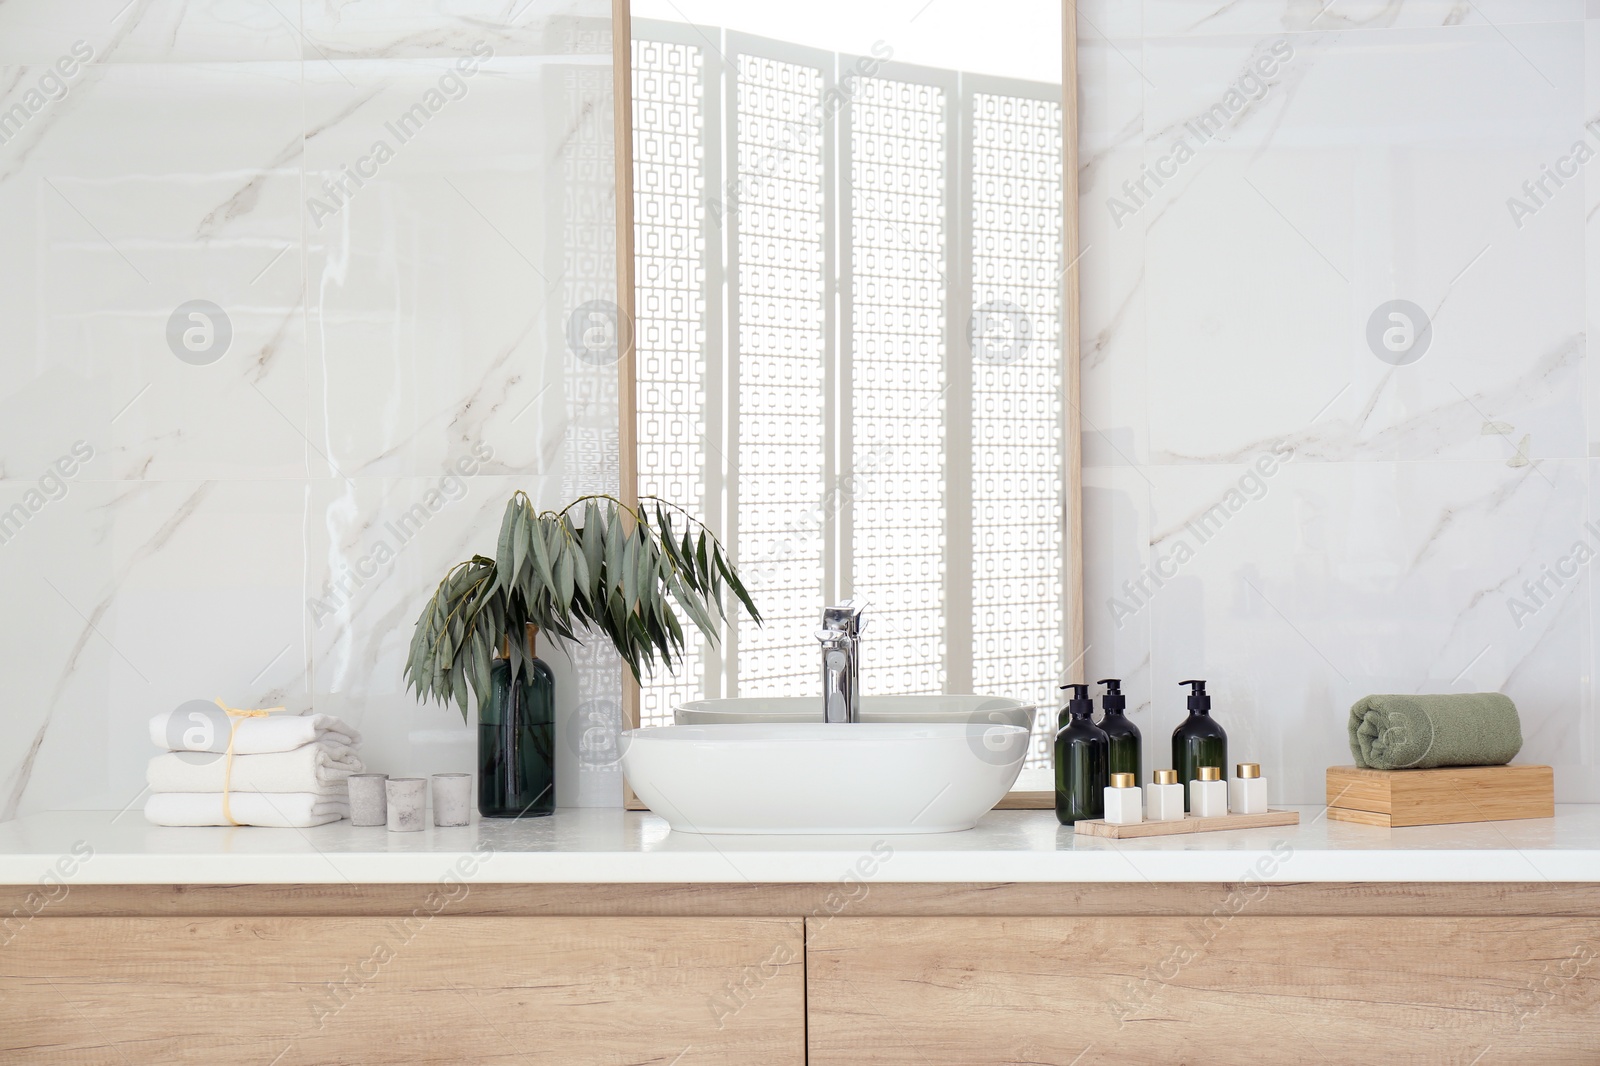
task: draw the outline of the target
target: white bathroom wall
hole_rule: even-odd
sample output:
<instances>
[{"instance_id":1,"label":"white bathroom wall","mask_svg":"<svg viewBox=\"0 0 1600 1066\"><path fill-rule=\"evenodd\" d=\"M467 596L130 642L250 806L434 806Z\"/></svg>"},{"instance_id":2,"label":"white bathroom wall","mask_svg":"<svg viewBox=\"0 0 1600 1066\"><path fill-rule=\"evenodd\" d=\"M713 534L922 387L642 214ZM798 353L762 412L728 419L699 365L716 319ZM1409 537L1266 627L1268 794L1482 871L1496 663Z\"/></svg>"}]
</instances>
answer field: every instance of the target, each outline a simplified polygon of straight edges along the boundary
<instances>
[{"instance_id":1,"label":"white bathroom wall","mask_svg":"<svg viewBox=\"0 0 1600 1066\"><path fill-rule=\"evenodd\" d=\"M419 706L400 678L414 617L446 566L492 546L504 499L520 488L544 505L617 485L616 369L574 359L565 342L567 316L584 301L615 298L610 7L606 0L414 0L198 2L171 0L12 0L0 9L0 512L21 503L9 526L0 517L0 659L7 683L0 711L0 819L51 807L125 807L140 796L149 716L195 698L341 714L363 730L370 767L395 774L470 768L475 739L454 709ZM575 664L546 651L561 680L561 713L607 723L619 716L619 667L610 652L580 650ZM616 768L580 759L570 720L558 742L561 803L620 803ZM195 299L216 304L232 342L212 360L203 333L169 342L169 318Z\"/></svg>"},{"instance_id":2,"label":"white bathroom wall","mask_svg":"<svg viewBox=\"0 0 1600 1066\"><path fill-rule=\"evenodd\" d=\"M602 0L181 3L176 0L9 0L0 12L0 214L0 513L21 503L27 518L0 527L1 818L51 807L123 807L139 798L149 715L194 698L337 712L361 726L374 768L400 774L468 767L474 742L454 710L417 706L398 674L414 615L445 565L490 546L503 498L520 487L546 503L617 483L615 378L566 352L565 323L575 307L614 293L609 5ZM1348 760L1343 718L1365 692L1505 690L1524 712L1525 759L1555 763L1560 799L1600 801L1593 565L1575 543L1600 551L1600 430L1585 361L1598 164L1567 164L1578 141L1600 153L1600 28L1579 0L1082 0L1079 20L1087 677L1123 676L1153 765L1167 764L1166 736L1184 714L1179 679L1208 677L1235 757L1265 764L1275 802L1317 802L1325 765ZM562 676L561 803L617 803L615 767L580 756L579 725L608 730L618 717L618 668L609 651L547 656ZM1369 318L1393 298L1416 303L1433 324L1428 352L1409 366L1381 362L1367 340ZM165 335L175 309L193 299L216 303L234 331L225 355L203 366L181 360ZM384 139L394 153L337 203L322 185ZM1123 186L1171 155L1183 135L1194 152L1135 198ZM427 95L478 44L490 51L451 95ZM404 143L386 127L419 102L439 104ZM1558 166L1578 174L1531 197L1522 186ZM1272 74L1228 93L1276 45ZM1183 132L1201 113L1220 116L1214 136Z\"/></svg>"},{"instance_id":3,"label":"white bathroom wall","mask_svg":"<svg viewBox=\"0 0 1600 1066\"><path fill-rule=\"evenodd\" d=\"M1594 702L1596 502L1600 431L1585 351L1600 278L1586 273L1599 245L1600 125L1600 20L1600 5L1564 0L1085 0L1080 10L1081 180L1086 567L1087 677L1125 677L1151 766L1169 764L1168 736L1185 712L1180 679L1208 677L1233 760L1261 761L1275 802L1320 802L1326 765L1351 761L1344 728L1350 703L1367 692L1505 690L1523 713L1524 760L1555 764L1559 800L1600 801L1600 722ZM1417 304L1433 325L1423 357L1403 366L1380 360L1366 334L1375 310L1396 298ZM1135 196L1123 187L1158 162L1169 176ZM1259 56L1276 54L1271 73L1228 95ZM1529 194L1548 167L1568 176ZM1216 134L1191 129L1204 113L1215 113ZM1193 156L1174 158L1181 137Z\"/></svg>"}]
</instances>

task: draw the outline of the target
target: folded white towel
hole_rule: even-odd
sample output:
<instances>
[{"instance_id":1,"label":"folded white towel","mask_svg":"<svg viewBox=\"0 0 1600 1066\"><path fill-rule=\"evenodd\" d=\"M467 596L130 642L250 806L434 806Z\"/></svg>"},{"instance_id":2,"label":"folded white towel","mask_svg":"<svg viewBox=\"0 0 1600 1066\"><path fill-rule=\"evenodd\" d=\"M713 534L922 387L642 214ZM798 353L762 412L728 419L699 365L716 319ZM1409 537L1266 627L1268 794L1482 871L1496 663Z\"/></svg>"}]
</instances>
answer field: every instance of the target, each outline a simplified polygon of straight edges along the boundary
<instances>
[{"instance_id":1,"label":"folded white towel","mask_svg":"<svg viewBox=\"0 0 1600 1066\"><path fill-rule=\"evenodd\" d=\"M360 733L339 718L323 714L302 715L276 714L255 718L227 719L220 710L212 714L194 713L174 720L177 710L155 715L149 722L150 739L156 747L167 750L227 752L230 727L236 721L233 749L236 755L291 751L311 742L324 741L354 747L360 743Z\"/></svg>"},{"instance_id":2,"label":"folded white towel","mask_svg":"<svg viewBox=\"0 0 1600 1066\"><path fill-rule=\"evenodd\" d=\"M227 755L208 752L167 752L153 757L147 765L147 784L154 793L195 793L228 791L272 793L310 792L322 795L347 795L346 777L363 771L363 765L353 748L344 745L317 741L289 751L234 756L229 776Z\"/></svg>"},{"instance_id":3,"label":"folded white towel","mask_svg":"<svg viewBox=\"0 0 1600 1066\"><path fill-rule=\"evenodd\" d=\"M292 793L246 793L230 793L229 808L234 823L256 826L304 828L340 820L348 815L348 802L343 799L302 792ZM219 792L199 793L153 793L146 802L144 813L148 821L160 826L214 826L231 824L223 813L223 794Z\"/></svg>"}]
</instances>

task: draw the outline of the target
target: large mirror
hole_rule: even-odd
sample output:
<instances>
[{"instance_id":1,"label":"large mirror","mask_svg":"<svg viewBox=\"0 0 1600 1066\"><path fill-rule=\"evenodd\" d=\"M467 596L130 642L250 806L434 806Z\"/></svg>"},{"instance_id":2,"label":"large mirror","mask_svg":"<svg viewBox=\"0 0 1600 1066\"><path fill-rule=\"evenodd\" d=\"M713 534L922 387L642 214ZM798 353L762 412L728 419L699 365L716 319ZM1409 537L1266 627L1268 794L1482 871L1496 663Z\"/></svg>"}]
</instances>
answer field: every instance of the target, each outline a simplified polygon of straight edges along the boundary
<instances>
[{"instance_id":1,"label":"large mirror","mask_svg":"<svg viewBox=\"0 0 1600 1066\"><path fill-rule=\"evenodd\" d=\"M1081 647L1074 260L1076 236L1072 95L1064 94L1062 6L1041 0L912 0L906 3L751 4L742 0L633 0L631 80L635 440L637 491L683 504L721 531L766 619L760 627L741 617L718 647L699 647L675 676L657 675L639 693L639 722L666 725L686 701L720 697L821 696L818 627L824 606L851 598L868 603L860 674L866 697L941 694L1001 696L1035 707L1033 748L1018 790L1045 794L1060 683L1077 678Z\"/></svg>"}]
</instances>

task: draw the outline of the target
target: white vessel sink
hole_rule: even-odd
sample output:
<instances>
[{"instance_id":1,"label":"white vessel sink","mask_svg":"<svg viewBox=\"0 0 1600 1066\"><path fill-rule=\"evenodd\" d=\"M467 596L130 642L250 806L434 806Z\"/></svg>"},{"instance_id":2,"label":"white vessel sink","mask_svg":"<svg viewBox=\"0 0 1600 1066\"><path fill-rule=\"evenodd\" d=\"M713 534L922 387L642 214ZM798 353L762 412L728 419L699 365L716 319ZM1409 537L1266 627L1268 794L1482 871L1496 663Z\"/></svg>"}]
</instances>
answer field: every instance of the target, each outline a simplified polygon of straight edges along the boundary
<instances>
[{"instance_id":1,"label":"white vessel sink","mask_svg":"<svg viewBox=\"0 0 1600 1066\"><path fill-rule=\"evenodd\" d=\"M628 730L621 733L621 764L627 780L642 801L678 831L705 834L919 834L968 830L1009 791L1028 751L1029 729L1018 725L971 723L803 723L679 725Z\"/></svg>"},{"instance_id":2,"label":"white vessel sink","mask_svg":"<svg viewBox=\"0 0 1600 1066\"><path fill-rule=\"evenodd\" d=\"M1000 724L1031 728L1035 706L1013 699L975 695L904 695L900 696L862 696L860 720L864 723L897 723ZM679 725L704 724L823 722L823 702L821 696L809 697L750 697L696 700L683 703L675 709L675 720Z\"/></svg>"}]
</instances>

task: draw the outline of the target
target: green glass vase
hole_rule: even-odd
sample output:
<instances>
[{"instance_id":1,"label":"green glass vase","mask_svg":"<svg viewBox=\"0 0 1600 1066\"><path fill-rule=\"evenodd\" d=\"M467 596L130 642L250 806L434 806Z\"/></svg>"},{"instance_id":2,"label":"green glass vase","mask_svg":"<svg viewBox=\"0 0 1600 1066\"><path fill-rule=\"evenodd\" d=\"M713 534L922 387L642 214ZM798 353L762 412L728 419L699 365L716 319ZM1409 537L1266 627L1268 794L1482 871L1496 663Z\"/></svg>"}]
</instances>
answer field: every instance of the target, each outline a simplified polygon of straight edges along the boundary
<instances>
[{"instance_id":1,"label":"green glass vase","mask_svg":"<svg viewBox=\"0 0 1600 1066\"><path fill-rule=\"evenodd\" d=\"M491 692L488 701L480 702L478 750L479 784L478 808L482 817L507 818L550 815L555 809L554 754L554 677L547 664L535 657L535 635L531 628L528 639L531 660L521 676L513 684L510 659L498 656L491 665Z\"/></svg>"}]
</instances>

